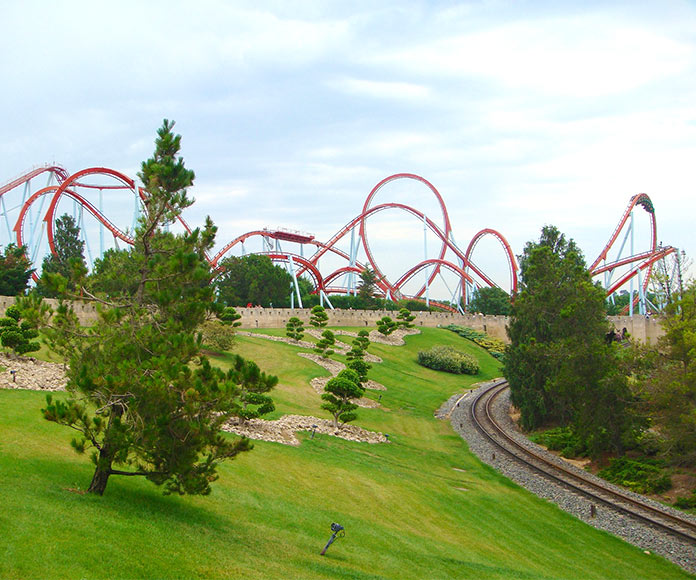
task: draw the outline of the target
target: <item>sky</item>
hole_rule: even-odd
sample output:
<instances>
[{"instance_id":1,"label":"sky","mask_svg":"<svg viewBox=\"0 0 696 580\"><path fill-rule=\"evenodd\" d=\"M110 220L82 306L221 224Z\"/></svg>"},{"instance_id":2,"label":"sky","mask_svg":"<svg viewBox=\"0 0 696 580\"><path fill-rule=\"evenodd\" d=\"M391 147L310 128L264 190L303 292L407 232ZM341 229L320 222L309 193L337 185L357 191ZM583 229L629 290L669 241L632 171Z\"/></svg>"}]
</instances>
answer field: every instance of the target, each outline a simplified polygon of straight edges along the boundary
<instances>
[{"instance_id":1,"label":"sky","mask_svg":"<svg viewBox=\"0 0 696 580\"><path fill-rule=\"evenodd\" d=\"M693 221L696 213L696 3L665 0L659 2L433 1L314 1L66 2L0 0L3 16L0 25L0 185L36 165L56 162L71 172L102 165L135 177L141 162L152 154L155 133L164 118L175 120L186 165L197 173L186 221L195 226L209 213L219 228L218 247L246 231L276 226L308 232L325 241L360 212L370 190L385 177L398 173L417 173L438 189L447 207L455 240L463 250L478 231L491 227L504 235L516 255L550 223L575 240L591 263L602 249L634 194L647 192L655 206L659 241L696 256ZM437 253L438 242L416 218L392 210L369 219L367 229L377 262L392 281L422 258ZM411 180L397 180L380 189L373 203L397 202L411 205L442 225L440 208L427 186ZM497 241L488 237L477 246L474 261L507 287L505 255ZM648 248L647 215L641 209L635 215L635 251Z\"/></svg>"}]
</instances>

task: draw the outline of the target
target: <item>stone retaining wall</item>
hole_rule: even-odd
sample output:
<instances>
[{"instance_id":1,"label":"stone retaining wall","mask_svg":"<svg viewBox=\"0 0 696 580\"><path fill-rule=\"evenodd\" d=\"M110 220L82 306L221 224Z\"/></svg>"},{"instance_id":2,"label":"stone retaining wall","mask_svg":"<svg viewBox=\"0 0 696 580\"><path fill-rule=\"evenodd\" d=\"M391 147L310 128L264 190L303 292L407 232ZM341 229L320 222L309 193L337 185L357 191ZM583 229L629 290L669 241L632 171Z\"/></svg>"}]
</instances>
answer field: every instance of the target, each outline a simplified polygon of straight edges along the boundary
<instances>
[{"instance_id":1,"label":"stone retaining wall","mask_svg":"<svg viewBox=\"0 0 696 580\"><path fill-rule=\"evenodd\" d=\"M507 316L490 316L441 312L412 312L416 317L414 325L425 327L435 327L453 324L469 327L486 333L493 337L508 341L506 332ZM310 309L259 308L236 308L237 312L241 315L242 328L283 328L291 316L297 316L307 324L310 317ZM618 331L625 327L632 337L642 342L655 343L663 331L657 317L649 318L635 314L633 317L625 316L608 317ZM352 310L327 310L330 326L374 327L377 320L385 316L395 318L396 312L381 310L372 311ZM96 319L96 309L92 303L75 303L75 310L80 322L86 326ZM13 297L0 297L0 312L15 302ZM48 303L55 307L57 301L47 298Z\"/></svg>"}]
</instances>

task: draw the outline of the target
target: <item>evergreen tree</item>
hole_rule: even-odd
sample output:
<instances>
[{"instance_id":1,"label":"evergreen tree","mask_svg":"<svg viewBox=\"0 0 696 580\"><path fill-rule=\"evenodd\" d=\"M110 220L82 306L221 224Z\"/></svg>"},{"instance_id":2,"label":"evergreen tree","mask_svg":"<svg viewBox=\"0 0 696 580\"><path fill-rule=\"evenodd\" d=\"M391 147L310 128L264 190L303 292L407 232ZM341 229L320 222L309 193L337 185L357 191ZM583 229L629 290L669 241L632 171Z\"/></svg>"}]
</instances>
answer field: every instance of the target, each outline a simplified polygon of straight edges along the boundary
<instances>
[{"instance_id":1,"label":"evergreen tree","mask_svg":"<svg viewBox=\"0 0 696 580\"><path fill-rule=\"evenodd\" d=\"M309 324L317 328L322 328L328 325L328 315L324 307L319 305L315 305L311 310L311 314Z\"/></svg>"},{"instance_id":2,"label":"evergreen tree","mask_svg":"<svg viewBox=\"0 0 696 580\"><path fill-rule=\"evenodd\" d=\"M293 283L292 277L283 267L275 265L268 256L253 254L240 257L232 257L224 259L220 264L221 272L216 279L219 300L229 306L245 306L249 303L268 307L274 304L278 306L287 302L290 290Z\"/></svg>"},{"instance_id":3,"label":"evergreen tree","mask_svg":"<svg viewBox=\"0 0 696 580\"><path fill-rule=\"evenodd\" d=\"M326 402L321 407L329 412L333 415L334 425L335 429L339 430L339 421L344 424L357 418L355 411L358 407L352 400L357 399L363 396L364 390L360 384L359 377L355 371L348 369L344 369L335 377L329 380L326 385L321 398Z\"/></svg>"},{"instance_id":4,"label":"evergreen tree","mask_svg":"<svg viewBox=\"0 0 696 580\"><path fill-rule=\"evenodd\" d=\"M296 341L300 341L303 337L305 328L304 329L303 322L297 317L291 317L286 325L286 336Z\"/></svg>"},{"instance_id":5,"label":"evergreen tree","mask_svg":"<svg viewBox=\"0 0 696 580\"><path fill-rule=\"evenodd\" d=\"M23 247L18 247L14 244L8 244L0 255L0 296L16 296L24 294L28 286L33 270Z\"/></svg>"},{"instance_id":6,"label":"evergreen tree","mask_svg":"<svg viewBox=\"0 0 696 580\"><path fill-rule=\"evenodd\" d=\"M316 344L314 350L324 358L328 358L332 354L334 354L334 350L331 348L335 343L336 340L333 332L327 329L322 334L322 338Z\"/></svg>"},{"instance_id":7,"label":"evergreen tree","mask_svg":"<svg viewBox=\"0 0 696 580\"><path fill-rule=\"evenodd\" d=\"M6 309L4 318L0 318L0 343L4 347L11 349L15 354L20 355L40 350L40 344L36 341L31 340L38 337L38 331L35 325L28 321L21 318L21 310L16 306L11 306Z\"/></svg>"},{"instance_id":8,"label":"evergreen tree","mask_svg":"<svg viewBox=\"0 0 696 580\"><path fill-rule=\"evenodd\" d=\"M263 373L255 362L246 360L238 355L234 355L232 361L233 377L240 390L240 397L242 408L238 414L243 421L260 417L275 410L274 404L271 398L266 394L278 384L278 377Z\"/></svg>"},{"instance_id":9,"label":"evergreen tree","mask_svg":"<svg viewBox=\"0 0 696 580\"><path fill-rule=\"evenodd\" d=\"M360 281L358 285L358 295L368 307L376 303L376 298L379 294L378 285L379 279L376 273L368 266L359 274L360 278Z\"/></svg>"},{"instance_id":10,"label":"evergreen tree","mask_svg":"<svg viewBox=\"0 0 696 580\"><path fill-rule=\"evenodd\" d=\"M47 405L43 412L46 419L71 427L81 435L71 443L78 453L94 447L95 471L88 492L102 495L111 475L143 476L171 493L208 494L219 462L252 448L247 438L234 439L222 436L220 429L228 419L244 415L240 375L235 367L226 373L211 366L202 353L198 328L214 305L214 292L209 283L211 272L204 253L213 246L215 228L208 217L204 228L175 236L166 229L192 201L186 194L195 177L178 155L181 137L172 132L174 123L166 120L159 129L154 156L143 163L139 176L147 192L144 212L135 231L135 243L129 263L136 282L111 293L110 302L100 309L98 322L86 331L79 327L75 314L63 303L47 329L50 343L59 346L69 363L67 401L47 397Z\"/></svg>"},{"instance_id":11,"label":"evergreen tree","mask_svg":"<svg viewBox=\"0 0 696 580\"><path fill-rule=\"evenodd\" d=\"M520 291L513 306L508 332L511 341L506 351L504 373L510 384L512 402L520 409L522 426L527 430L551 423L570 424L595 454L609 448L621 451L634 423L627 409L631 396L627 386L627 378L619 370L615 346L607 345L604 338L610 327L604 313L604 294L601 288L593 284L581 253L573 241L569 240L554 227L548 226L543 228L539 243L527 243L520 259L521 277ZM595 406L601 400L601 413Z\"/></svg>"},{"instance_id":12,"label":"evergreen tree","mask_svg":"<svg viewBox=\"0 0 696 580\"><path fill-rule=\"evenodd\" d=\"M87 280L87 285L90 292L102 298L116 298L124 294L134 295L138 286L138 274L142 264L143 256L134 248L126 249L109 249L99 258L95 260L92 271Z\"/></svg>"},{"instance_id":13,"label":"evergreen tree","mask_svg":"<svg viewBox=\"0 0 696 580\"><path fill-rule=\"evenodd\" d=\"M505 291L498 287L483 287L477 289L467 307L467 311L489 315L510 315L511 303L510 297Z\"/></svg>"},{"instance_id":14,"label":"evergreen tree","mask_svg":"<svg viewBox=\"0 0 696 580\"><path fill-rule=\"evenodd\" d=\"M397 319L397 327L405 329L413 328L414 326L413 322L416 318L415 315L411 314L410 310L404 307L400 309L396 317Z\"/></svg>"},{"instance_id":15,"label":"evergreen tree","mask_svg":"<svg viewBox=\"0 0 696 580\"><path fill-rule=\"evenodd\" d=\"M378 331L385 336L387 336L394 332L398 328L398 324L388 316L385 316L380 319L376 323Z\"/></svg>"},{"instance_id":16,"label":"evergreen tree","mask_svg":"<svg viewBox=\"0 0 696 580\"><path fill-rule=\"evenodd\" d=\"M84 252L84 241L80 240L80 230L73 217L67 213L56 219L54 237L55 254L49 253L43 260L41 277L37 284L37 290L40 295L47 297L55 297L61 294L78 294L88 272Z\"/></svg>"}]
</instances>

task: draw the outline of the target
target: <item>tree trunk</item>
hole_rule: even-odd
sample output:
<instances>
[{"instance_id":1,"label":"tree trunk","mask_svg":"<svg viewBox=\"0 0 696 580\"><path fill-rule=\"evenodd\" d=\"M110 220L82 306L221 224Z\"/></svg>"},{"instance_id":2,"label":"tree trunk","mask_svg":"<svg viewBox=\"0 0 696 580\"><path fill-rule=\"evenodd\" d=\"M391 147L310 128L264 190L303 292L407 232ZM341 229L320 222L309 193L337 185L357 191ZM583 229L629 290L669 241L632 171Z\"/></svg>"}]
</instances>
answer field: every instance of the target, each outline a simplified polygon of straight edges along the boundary
<instances>
[{"instance_id":1,"label":"tree trunk","mask_svg":"<svg viewBox=\"0 0 696 580\"><path fill-rule=\"evenodd\" d=\"M108 479L111 474L111 463L109 462L108 466L101 465L102 461L101 457L102 453L100 451L100 456L98 463L88 490L89 493L93 493L102 496L107 485Z\"/></svg>"},{"instance_id":2,"label":"tree trunk","mask_svg":"<svg viewBox=\"0 0 696 580\"><path fill-rule=\"evenodd\" d=\"M112 473L112 466L114 458L118 449L114 445L110 437L113 421L115 417L120 418L123 414L123 408L119 405L115 405L112 409L103 443L100 448L92 481L88 489L88 493L94 493L101 496L104 493L109 477Z\"/></svg>"}]
</instances>

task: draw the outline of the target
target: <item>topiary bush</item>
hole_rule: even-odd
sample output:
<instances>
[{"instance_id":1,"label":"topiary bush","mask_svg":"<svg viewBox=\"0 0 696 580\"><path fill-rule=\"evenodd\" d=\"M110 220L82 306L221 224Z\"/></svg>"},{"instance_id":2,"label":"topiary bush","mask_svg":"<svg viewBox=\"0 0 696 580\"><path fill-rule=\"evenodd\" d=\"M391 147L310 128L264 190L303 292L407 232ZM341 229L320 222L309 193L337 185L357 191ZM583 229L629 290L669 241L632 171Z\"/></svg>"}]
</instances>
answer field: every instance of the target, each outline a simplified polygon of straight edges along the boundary
<instances>
[{"instance_id":1,"label":"topiary bush","mask_svg":"<svg viewBox=\"0 0 696 580\"><path fill-rule=\"evenodd\" d=\"M479 365L477 360L471 356L456 350L450 346L439 345L433 347L427 351L419 351L417 361L420 365L431 369L458 374L477 374L479 371Z\"/></svg>"}]
</instances>

